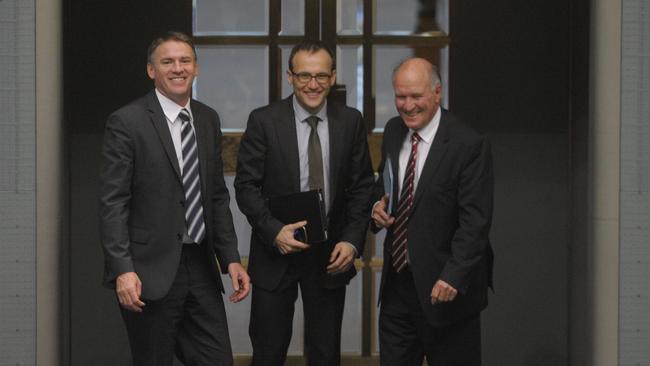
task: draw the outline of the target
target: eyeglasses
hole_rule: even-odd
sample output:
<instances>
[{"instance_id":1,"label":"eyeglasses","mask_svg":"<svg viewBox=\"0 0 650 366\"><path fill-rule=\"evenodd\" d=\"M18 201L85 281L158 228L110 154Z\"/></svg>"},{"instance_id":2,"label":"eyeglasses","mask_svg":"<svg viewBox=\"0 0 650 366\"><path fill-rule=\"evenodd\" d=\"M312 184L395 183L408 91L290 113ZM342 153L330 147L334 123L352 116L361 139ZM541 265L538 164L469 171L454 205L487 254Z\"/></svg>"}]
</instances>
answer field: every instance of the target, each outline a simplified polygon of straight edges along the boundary
<instances>
[{"instance_id":1,"label":"eyeglasses","mask_svg":"<svg viewBox=\"0 0 650 366\"><path fill-rule=\"evenodd\" d=\"M296 77L299 82L305 84L310 82L312 78L316 80L319 84L324 84L328 82L332 76L331 74L322 73L316 74L312 74L305 72L295 73L292 71L290 71L293 76Z\"/></svg>"}]
</instances>

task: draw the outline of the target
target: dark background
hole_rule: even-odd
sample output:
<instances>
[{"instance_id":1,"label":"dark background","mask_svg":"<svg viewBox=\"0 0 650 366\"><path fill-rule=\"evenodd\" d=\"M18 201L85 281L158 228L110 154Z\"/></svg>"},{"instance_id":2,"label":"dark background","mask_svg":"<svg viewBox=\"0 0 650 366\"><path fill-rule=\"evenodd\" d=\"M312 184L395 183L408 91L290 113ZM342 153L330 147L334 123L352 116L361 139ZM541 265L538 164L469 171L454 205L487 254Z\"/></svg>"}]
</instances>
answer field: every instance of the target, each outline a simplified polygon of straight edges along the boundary
<instances>
[{"instance_id":1,"label":"dark background","mask_svg":"<svg viewBox=\"0 0 650 366\"><path fill-rule=\"evenodd\" d=\"M489 136L493 146L496 180L495 212L491 238L496 253L495 274L496 293L491 295L488 310L483 313L484 366L537 366L579 364L586 315L580 310L584 296L585 270L584 224L580 219L586 205L583 187L585 176L588 94L588 35L589 0L451 1L450 88L450 109ZM64 0L64 106L66 137L66 166L69 186L68 199L69 244L62 254L62 264L66 272L64 294L64 365L128 365L128 347L122 322L112 293L100 287L103 262L97 233L96 192L100 158L99 154L104 123L109 113L150 90L152 85L145 72L146 49L153 36L169 28L191 33L191 1L153 0L124 1Z\"/></svg>"}]
</instances>

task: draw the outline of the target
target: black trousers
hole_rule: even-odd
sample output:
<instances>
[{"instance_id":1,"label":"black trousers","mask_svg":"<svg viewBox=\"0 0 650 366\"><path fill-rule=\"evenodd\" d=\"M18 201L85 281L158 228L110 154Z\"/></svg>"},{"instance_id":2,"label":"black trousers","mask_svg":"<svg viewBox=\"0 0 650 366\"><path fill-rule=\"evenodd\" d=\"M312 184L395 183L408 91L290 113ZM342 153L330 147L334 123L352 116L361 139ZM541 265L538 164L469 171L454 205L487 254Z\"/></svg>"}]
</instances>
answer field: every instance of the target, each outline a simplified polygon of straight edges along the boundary
<instances>
[{"instance_id":1,"label":"black trousers","mask_svg":"<svg viewBox=\"0 0 650 366\"><path fill-rule=\"evenodd\" d=\"M222 294L208 265L205 252L199 245L185 244L182 251L181 261L174 281L169 292L164 298L155 301L143 299L146 304L140 314L120 308L127 329L134 366L172 366L174 355L187 366L209 366L221 365L232 366L233 360Z\"/></svg>"},{"instance_id":2,"label":"black trousers","mask_svg":"<svg viewBox=\"0 0 650 366\"><path fill-rule=\"evenodd\" d=\"M295 304L299 286L302 297L304 317L304 350L308 366L340 366L340 349L341 329L345 296L345 286L330 289L323 287L319 279L323 270L317 263L313 252L291 254L291 263L278 288L270 291L253 286L249 333L253 348L252 366L284 366L292 334L292 328Z\"/></svg>"},{"instance_id":3,"label":"black trousers","mask_svg":"<svg viewBox=\"0 0 650 366\"><path fill-rule=\"evenodd\" d=\"M457 322L449 326L438 328L430 325L423 314L422 309L417 297L412 275L408 268L397 274L391 269L383 290L379 323L380 362L381 366L421 366L425 356L429 366L481 366L481 343L480 314Z\"/></svg>"}]
</instances>

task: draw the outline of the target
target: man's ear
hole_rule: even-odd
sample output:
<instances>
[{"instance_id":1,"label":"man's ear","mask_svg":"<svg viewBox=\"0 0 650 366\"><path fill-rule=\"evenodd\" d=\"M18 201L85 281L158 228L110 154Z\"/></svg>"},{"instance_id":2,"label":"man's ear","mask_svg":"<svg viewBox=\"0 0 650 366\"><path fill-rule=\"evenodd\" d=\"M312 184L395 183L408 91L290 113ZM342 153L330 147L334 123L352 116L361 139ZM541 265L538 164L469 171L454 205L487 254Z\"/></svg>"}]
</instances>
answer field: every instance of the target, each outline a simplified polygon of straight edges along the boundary
<instances>
[{"instance_id":1,"label":"man's ear","mask_svg":"<svg viewBox=\"0 0 650 366\"><path fill-rule=\"evenodd\" d=\"M286 72L287 76L287 81L289 85L292 85L293 83L293 74L289 68Z\"/></svg>"},{"instance_id":2,"label":"man's ear","mask_svg":"<svg viewBox=\"0 0 650 366\"><path fill-rule=\"evenodd\" d=\"M336 82L336 69L332 70L332 77L330 79L330 86L334 86Z\"/></svg>"},{"instance_id":3,"label":"man's ear","mask_svg":"<svg viewBox=\"0 0 650 366\"><path fill-rule=\"evenodd\" d=\"M147 63L147 68L146 66L147 72L147 74L150 79L155 79L155 69L151 63Z\"/></svg>"}]
</instances>

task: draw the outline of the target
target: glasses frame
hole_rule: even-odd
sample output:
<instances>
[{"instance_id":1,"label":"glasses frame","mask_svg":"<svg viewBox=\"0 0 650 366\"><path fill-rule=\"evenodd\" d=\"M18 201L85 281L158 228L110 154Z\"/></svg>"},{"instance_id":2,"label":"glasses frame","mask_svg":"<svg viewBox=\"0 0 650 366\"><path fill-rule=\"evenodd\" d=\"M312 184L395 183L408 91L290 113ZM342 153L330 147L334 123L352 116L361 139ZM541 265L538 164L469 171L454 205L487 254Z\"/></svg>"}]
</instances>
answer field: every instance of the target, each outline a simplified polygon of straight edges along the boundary
<instances>
[{"instance_id":1,"label":"glasses frame","mask_svg":"<svg viewBox=\"0 0 650 366\"><path fill-rule=\"evenodd\" d=\"M317 83L322 85L327 84L330 80L334 74L318 73L320 74L313 74L306 72L301 72L297 73L291 70L288 70L291 74L299 83L304 84L308 84L313 78ZM307 75L309 77L307 80ZM321 78L321 80L318 79Z\"/></svg>"}]
</instances>

